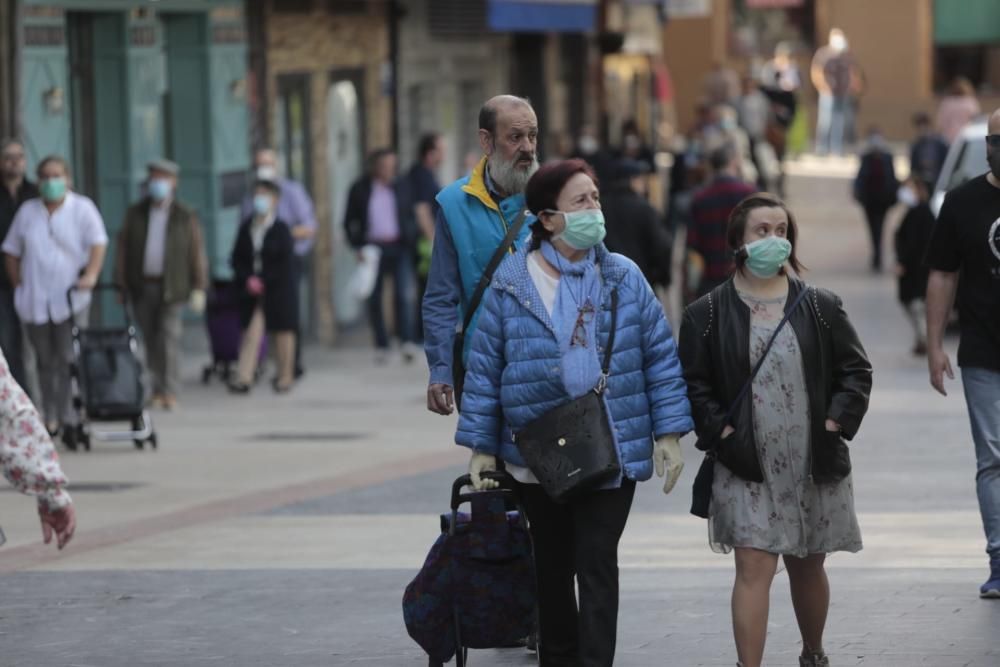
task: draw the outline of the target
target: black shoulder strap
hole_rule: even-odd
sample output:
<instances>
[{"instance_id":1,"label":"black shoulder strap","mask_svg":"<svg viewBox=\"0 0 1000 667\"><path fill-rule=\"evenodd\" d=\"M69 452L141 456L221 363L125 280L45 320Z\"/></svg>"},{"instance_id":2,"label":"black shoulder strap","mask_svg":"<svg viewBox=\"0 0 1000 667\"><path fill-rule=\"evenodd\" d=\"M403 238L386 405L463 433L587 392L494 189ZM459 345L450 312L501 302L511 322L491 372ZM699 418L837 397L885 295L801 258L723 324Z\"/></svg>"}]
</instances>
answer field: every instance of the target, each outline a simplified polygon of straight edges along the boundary
<instances>
[{"instance_id":1,"label":"black shoulder strap","mask_svg":"<svg viewBox=\"0 0 1000 667\"><path fill-rule=\"evenodd\" d=\"M806 297L809 291L807 286L804 284L792 305L785 313L783 318L772 334L766 346L751 372L751 374L738 395L731 405L727 415L727 423L731 420L739 404L745 397L752 387L752 383L762 366L779 333L786 324L792 314Z\"/></svg>"},{"instance_id":2,"label":"black shoulder strap","mask_svg":"<svg viewBox=\"0 0 1000 667\"><path fill-rule=\"evenodd\" d=\"M602 367L602 372L605 377L609 375L612 353L616 334L617 322L618 300L618 293L617 288L612 290L610 297L611 299L611 327Z\"/></svg>"},{"instance_id":3,"label":"black shoulder strap","mask_svg":"<svg viewBox=\"0 0 1000 667\"><path fill-rule=\"evenodd\" d=\"M518 235L525 222L527 214L527 210L522 210L513 223L508 227L507 232L503 240L497 248L489 263L485 269L477 285L465 314L462 328L462 332L467 331L496 270Z\"/></svg>"}]
</instances>

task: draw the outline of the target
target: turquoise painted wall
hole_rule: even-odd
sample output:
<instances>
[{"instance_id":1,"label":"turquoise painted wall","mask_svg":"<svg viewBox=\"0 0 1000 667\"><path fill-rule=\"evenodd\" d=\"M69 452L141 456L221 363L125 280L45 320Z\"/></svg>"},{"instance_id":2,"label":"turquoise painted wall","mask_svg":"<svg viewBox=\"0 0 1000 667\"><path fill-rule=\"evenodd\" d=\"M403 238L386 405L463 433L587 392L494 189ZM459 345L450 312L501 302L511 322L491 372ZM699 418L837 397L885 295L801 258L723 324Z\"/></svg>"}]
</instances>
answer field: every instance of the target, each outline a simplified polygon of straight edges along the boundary
<instances>
[{"instance_id":1,"label":"turquoise painted wall","mask_svg":"<svg viewBox=\"0 0 1000 667\"><path fill-rule=\"evenodd\" d=\"M23 130L32 170L40 157L52 153L64 155L75 165L84 162L73 146L74 113L69 76L68 11L92 13L95 155L91 179L78 174L77 182L93 181L95 192L83 192L97 201L113 239L128 205L139 197L148 161L167 154L182 166L178 197L196 208L204 228L213 275L229 276L228 257L238 224L239 208L231 186L225 198L222 183L242 183L250 163L247 110L245 96L247 69L246 46L243 40L242 2L235 0L159 0L153 12L147 0L24 0L24 31L34 30L23 51L21 90ZM62 109L46 107L46 92L62 91ZM113 246L104 272L107 276L115 250Z\"/></svg>"}]
</instances>

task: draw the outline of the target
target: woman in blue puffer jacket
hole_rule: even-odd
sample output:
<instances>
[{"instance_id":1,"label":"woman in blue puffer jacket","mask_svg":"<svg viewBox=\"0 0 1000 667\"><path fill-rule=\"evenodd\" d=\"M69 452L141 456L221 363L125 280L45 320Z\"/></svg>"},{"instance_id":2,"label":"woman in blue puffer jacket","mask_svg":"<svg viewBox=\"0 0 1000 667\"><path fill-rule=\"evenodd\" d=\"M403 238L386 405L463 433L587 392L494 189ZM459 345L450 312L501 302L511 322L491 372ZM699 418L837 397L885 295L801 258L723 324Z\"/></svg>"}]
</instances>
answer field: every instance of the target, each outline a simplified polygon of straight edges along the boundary
<instances>
[{"instance_id":1,"label":"woman in blue puffer jacket","mask_svg":"<svg viewBox=\"0 0 1000 667\"><path fill-rule=\"evenodd\" d=\"M496 469L498 457L518 483L534 543L540 607L540 657L542 666L612 666L616 639L618 596L617 547L631 507L636 482L650 479L655 464L658 475L666 476L664 492L670 492L683 466L678 438L694 427L674 340L661 306L638 267L626 257L608 252L602 243L605 233L595 176L585 161L570 160L543 166L526 186L526 205L536 217L530 246L505 259L495 274L484 301L470 353L456 442L473 450L469 469L476 489L494 488L495 481L481 478L482 472ZM539 486L518 451L511 435L552 409L586 394L598 384L611 325L611 291L618 292L617 325L605 395L623 474L611 483L559 505ZM579 612L575 595L574 574L580 597Z\"/></svg>"}]
</instances>

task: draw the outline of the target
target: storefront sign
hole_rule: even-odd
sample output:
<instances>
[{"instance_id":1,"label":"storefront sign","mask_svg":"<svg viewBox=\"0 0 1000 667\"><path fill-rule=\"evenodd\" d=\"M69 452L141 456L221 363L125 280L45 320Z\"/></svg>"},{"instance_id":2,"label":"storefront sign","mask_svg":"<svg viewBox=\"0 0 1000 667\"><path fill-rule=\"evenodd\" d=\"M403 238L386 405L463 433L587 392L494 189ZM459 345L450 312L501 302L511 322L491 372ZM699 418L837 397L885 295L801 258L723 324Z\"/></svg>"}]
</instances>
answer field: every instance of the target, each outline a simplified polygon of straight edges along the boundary
<instances>
[{"instance_id":1,"label":"storefront sign","mask_svg":"<svg viewBox=\"0 0 1000 667\"><path fill-rule=\"evenodd\" d=\"M712 0L669 0L666 7L666 12L669 19L674 20L678 19L705 18L710 16L712 12Z\"/></svg>"}]
</instances>

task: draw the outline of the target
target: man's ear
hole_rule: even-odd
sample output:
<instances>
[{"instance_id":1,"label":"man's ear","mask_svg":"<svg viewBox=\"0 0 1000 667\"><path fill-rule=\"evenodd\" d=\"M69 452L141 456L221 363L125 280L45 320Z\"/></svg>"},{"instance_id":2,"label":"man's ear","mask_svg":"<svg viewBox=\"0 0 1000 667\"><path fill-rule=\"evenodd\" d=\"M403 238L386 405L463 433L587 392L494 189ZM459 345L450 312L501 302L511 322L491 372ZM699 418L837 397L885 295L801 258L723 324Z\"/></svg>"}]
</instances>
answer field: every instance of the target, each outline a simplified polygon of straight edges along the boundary
<instances>
[{"instance_id":1,"label":"man's ear","mask_svg":"<svg viewBox=\"0 0 1000 667\"><path fill-rule=\"evenodd\" d=\"M488 156L491 156L495 148L493 142L491 133L485 129L479 129L479 140L481 149L484 154Z\"/></svg>"}]
</instances>

